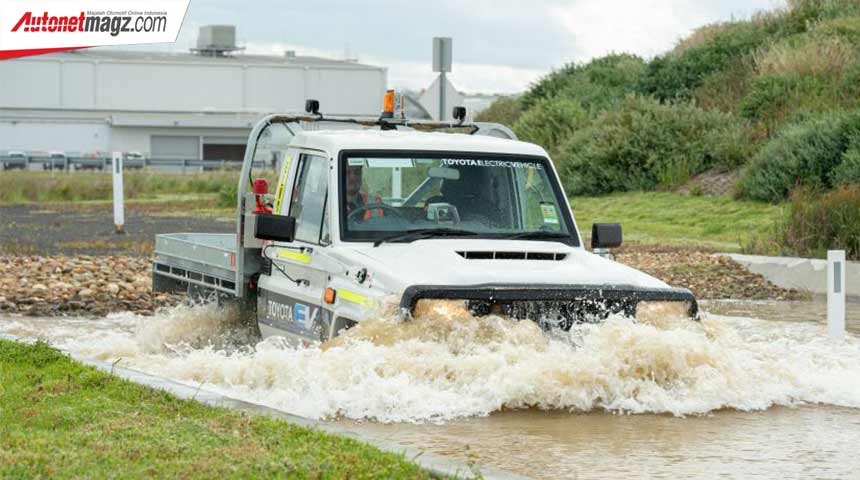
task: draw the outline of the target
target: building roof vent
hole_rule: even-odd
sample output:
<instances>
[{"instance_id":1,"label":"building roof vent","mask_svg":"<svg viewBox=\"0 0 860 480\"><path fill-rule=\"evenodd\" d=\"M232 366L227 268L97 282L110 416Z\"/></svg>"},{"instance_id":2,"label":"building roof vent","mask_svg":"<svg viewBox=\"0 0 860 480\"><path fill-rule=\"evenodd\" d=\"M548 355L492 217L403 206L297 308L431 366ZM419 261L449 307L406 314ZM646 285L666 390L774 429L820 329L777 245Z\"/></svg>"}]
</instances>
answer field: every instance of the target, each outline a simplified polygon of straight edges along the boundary
<instances>
[{"instance_id":1,"label":"building roof vent","mask_svg":"<svg viewBox=\"0 0 860 480\"><path fill-rule=\"evenodd\" d=\"M190 50L199 56L218 57L223 57L236 51L244 49L236 46L236 27L233 25L208 25L200 27L197 42L197 47Z\"/></svg>"}]
</instances>

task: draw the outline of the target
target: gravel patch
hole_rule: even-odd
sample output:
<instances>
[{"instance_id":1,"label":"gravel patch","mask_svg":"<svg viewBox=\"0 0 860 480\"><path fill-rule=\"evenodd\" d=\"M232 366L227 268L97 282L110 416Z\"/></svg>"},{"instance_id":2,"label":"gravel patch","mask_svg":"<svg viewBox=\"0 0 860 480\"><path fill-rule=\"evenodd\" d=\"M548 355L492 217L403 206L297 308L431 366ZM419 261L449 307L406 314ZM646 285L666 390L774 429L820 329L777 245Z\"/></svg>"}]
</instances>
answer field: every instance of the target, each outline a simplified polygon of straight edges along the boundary
<instances>
[{"instance_id":1,"label":"gravel patch","mask_svg":"<svg viewBox=\"0 0 860 480\"><path fill-rule=\"evenodd\" d=\"M0 312L42 316L61 315L79 315L100 316L115 312L129 311L149 315L158 307L175 304L182 300L179 296L163 294L153 295L151 289L151 264L149 258L117 255L93 256L14 256L0 256ZM774 299L783 300L806 298L802 292L776 287L760 276L749 272L730 259L705 252L679 250L663 251L644 248L627 247L617 255L616 260L653 275L674 286L689 288L700 299Z\"/></svg>"},{"instance_id":2,"label":"gravel patch","mask_svg":"<svg viewBox=\"0 0 860 480\"><path fill-rule=\"evenodd\" d=\"M778 287L759 275L751 272L729 258L709 252L676 248L637 246L626 246L616 254L616 260L654 276L673 286L689 288L698 299L793 300L809 299L809 293Z\"/></svg>"},{"instance_id":3,"label":"gravel patch","mask_svg":"<svg viewBox=\"0 0 860 480\"><path fill-rule=\"evenodd\" d=\"M150 259L125 256L51 256L0 256L0 312L40 316L73 315L102 316L112 312L130 311L142 314L152 314L156 307L176 304L179 300L176 296L164 294L153 295L151 290Z\"/></svg>"},{"instance_id":4,"label":"gravel patch","mask_svg":"<svg viewBox=\"0 0 860 480\"><path fill-rule=\"evenodd\" d=\"M160 294L154 296L151 291L151 257L155 234L189 231L222 233L234 231L232 220L201 216L177 216L157 205L143 205L130 208L127 213L126 235L114 235L110 207L102 205L0 205L0 298L0 312L42 316L59 315L82 315L99 316L122 311L150 314L158 307L178 303L179 297ZM700 299L760 299L783 300L808 298L807 294L777 287L728 258L702 250L629 244L617 251L616 260L648 273L674 286L689 288Z\"/></svg>"}]
</instances>

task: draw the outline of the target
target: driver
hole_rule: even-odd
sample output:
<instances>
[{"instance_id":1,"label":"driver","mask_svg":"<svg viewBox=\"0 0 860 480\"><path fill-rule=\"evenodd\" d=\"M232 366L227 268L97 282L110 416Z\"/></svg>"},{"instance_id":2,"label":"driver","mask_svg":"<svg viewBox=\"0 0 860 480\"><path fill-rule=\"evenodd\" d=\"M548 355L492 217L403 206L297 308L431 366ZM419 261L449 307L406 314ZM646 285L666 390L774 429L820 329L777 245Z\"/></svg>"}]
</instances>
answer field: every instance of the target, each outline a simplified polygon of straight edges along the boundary
<instances>
[{"instance_id":1,"label":"driver","mask_svg":"<svg viewBox=\"0 0 860 480\"><path fill-rule=\"evenodd\" d=\"M382 208L371 209L367 207L368 203L368 197L367 193L361 191L363 180L363 166L348 166L346 173L346 201L347 215L357 210L364 211L363 218L364 221L368 220L374 216L380 217L384 216ZM376 204L382 204L381 198L378 195L375 199Z\"/></svg>"}]
</instances>

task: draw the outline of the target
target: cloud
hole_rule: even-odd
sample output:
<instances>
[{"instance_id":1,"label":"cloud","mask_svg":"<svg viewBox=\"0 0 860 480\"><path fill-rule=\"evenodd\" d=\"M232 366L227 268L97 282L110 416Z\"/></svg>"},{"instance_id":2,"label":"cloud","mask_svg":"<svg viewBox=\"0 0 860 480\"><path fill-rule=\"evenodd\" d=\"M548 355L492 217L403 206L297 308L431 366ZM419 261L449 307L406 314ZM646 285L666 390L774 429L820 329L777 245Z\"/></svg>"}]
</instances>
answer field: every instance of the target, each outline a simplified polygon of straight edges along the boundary
<instances>
[{"instance_id":1,"label":"cloud","mask_svg":"<svg viewBox=\"0 0 860 480\"><path fill-rule=\"evenodd\" d=\"M574 39L575 61L582 62L614 52L630 52L646 57L651 57L671 49L678 41L700 26L718 21L723 21L733 18L745 18L758 10L769 9L782 4L780 0L755 0L719 2L704 2L692 0L577 0L563 6L554 6L552 17L570 33Z\"/></svg>"},{"instance_id":2,"label":"cloud","mask_svg":"<svg viewBox=\"0 0 860 480\"><path fill-rule=\"evenodd\" d=\"M469 93L483 92L498 93L515 93L524 90L529 84L545 74L545 70L537 68L522 68L505 65L456 63L449 78L458 90ZM388 68L390 86L400 89L420 90L429 86L439 73L433 72L429 61L408 61L387 57L369 56L357 56L359 62ZM274 55L279 56L292 49L297 55L341 59L345 58L345 52L279 42L249 42L244 45L246 54Z\"/></svg>"},{"instance_id":3,"label":"cloud","mask_svg":"<svg viewBox=\"0 0 860 480\"><path fill-rule=\"evenodd\" d=\"M542 69L521 68L505 65L460 63L453 65L453 72L447 76L458 90L468 93L495 93L508 94L521 92L547 72ZM392 61L385 63L382 58L374 64L388 65L389 69L389 83L396 88L407 88L413 90L418 90L428 87L438 75L427 62L414 62Z\"/></svg>"}]
</instances>

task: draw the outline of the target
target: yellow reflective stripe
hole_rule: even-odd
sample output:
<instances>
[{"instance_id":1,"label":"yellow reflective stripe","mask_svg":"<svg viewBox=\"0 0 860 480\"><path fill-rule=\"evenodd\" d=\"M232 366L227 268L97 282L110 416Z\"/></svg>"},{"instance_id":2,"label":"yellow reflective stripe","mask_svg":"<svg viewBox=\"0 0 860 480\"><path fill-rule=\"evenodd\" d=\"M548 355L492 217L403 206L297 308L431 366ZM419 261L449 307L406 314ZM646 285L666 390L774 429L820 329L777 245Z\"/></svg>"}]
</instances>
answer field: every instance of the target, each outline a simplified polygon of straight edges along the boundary
<instances>
[{"instance_id":1,"label":"yellow reflective stripe","mask_svg":"<svg viewBox=\"0 0 860 480\"><path fill-rule=\"evenodd\" d=\"M306 264L310 264L311 260L310 254L286 249L280 249L278 252L278 257L300 263Z\"/></svg>"},{"instance_id":2,"label":"yellow reflective stripe","mask_svg":"<svg viewBox=\"0 0 860 480\"><path fill-rule=\"evenodd\" d=\"M275 205L274 206L274 214L280 214L280 212L286 181L288 172L291 161L291 156L287 155L284 160L281 171L277 188Z\"/></svg>"},{"instance_id":3,"label":"yellow reflective stripe","mask_svg":"<svg viewBox=\"0 0 860 480\"><path fill-rule=\"evenodd\" d=\"M372 306L375 302L367 297L363 295L347 290L343 289L339 289L337 292L337 298L357 304L365 306Z\"/></svg>"}]
</instances>

